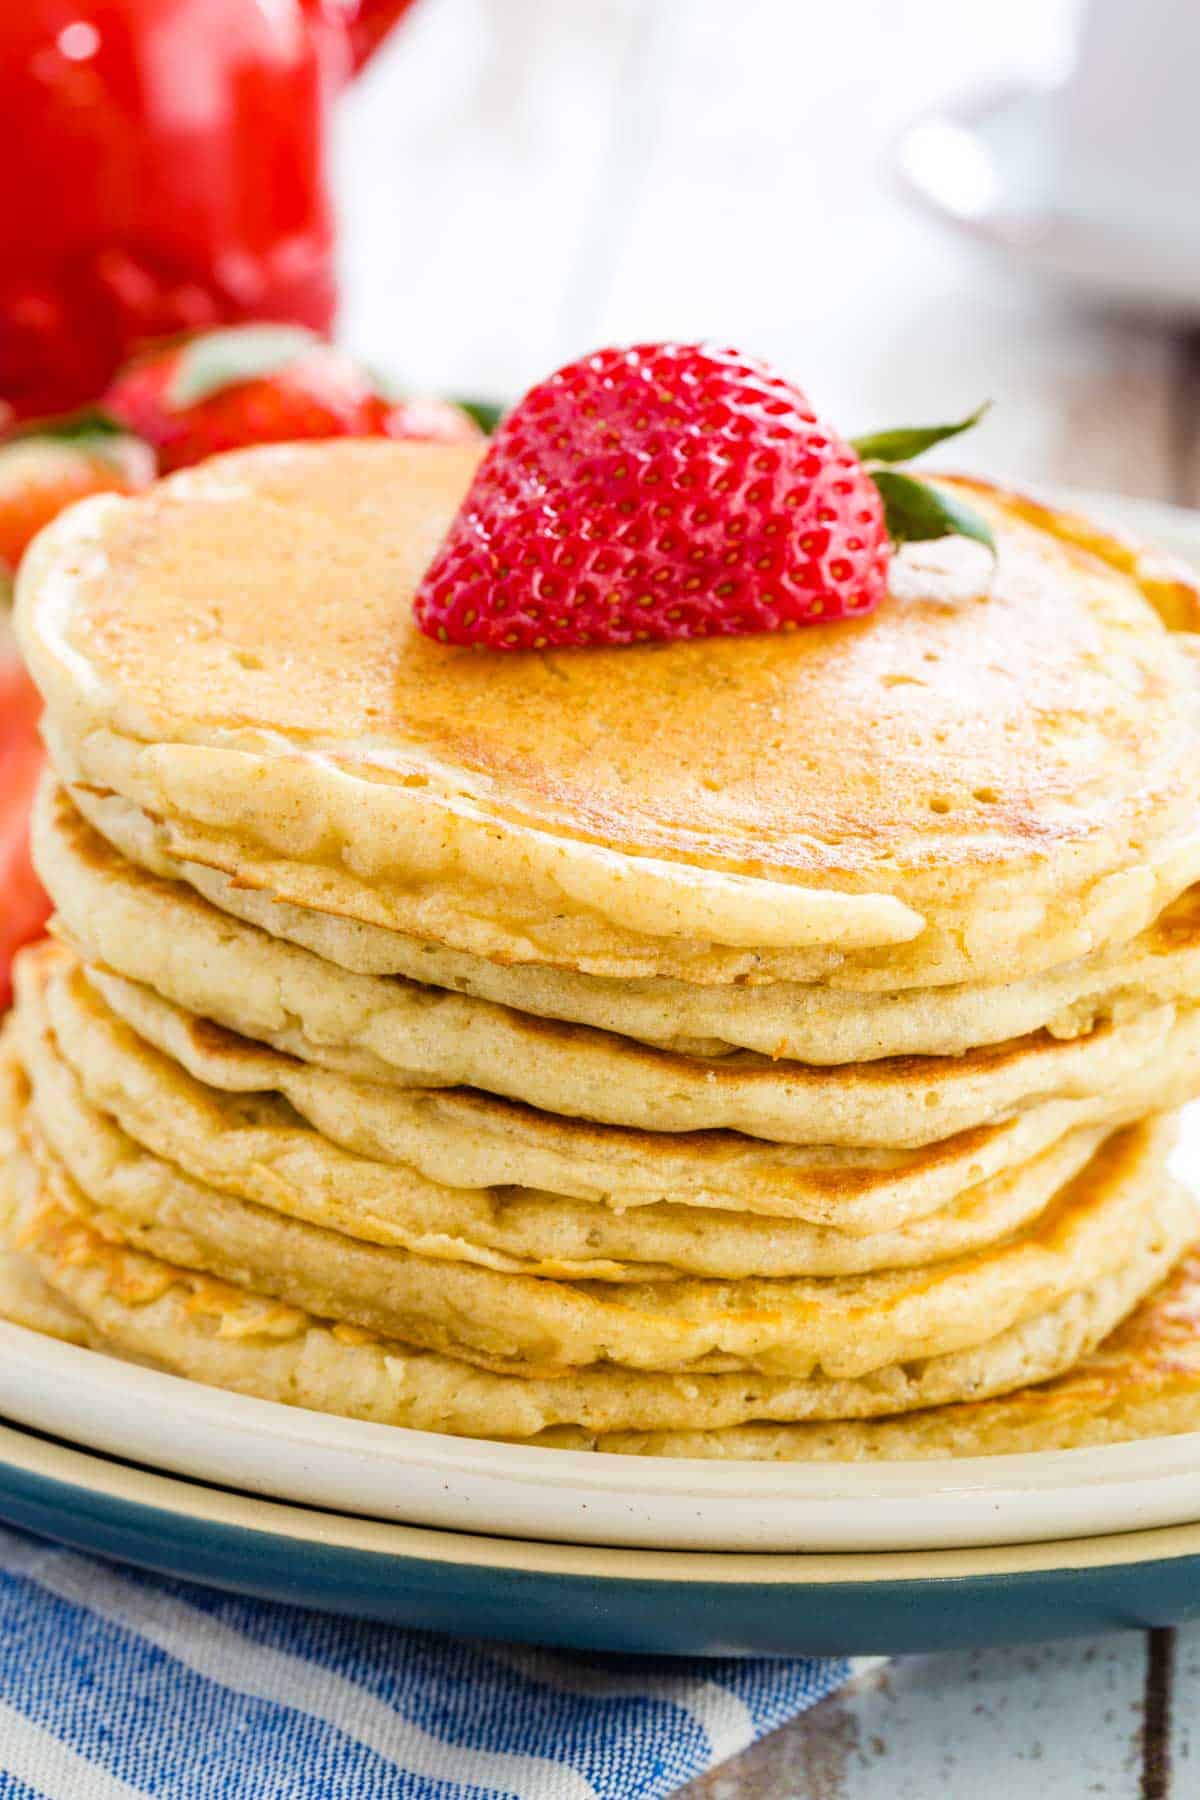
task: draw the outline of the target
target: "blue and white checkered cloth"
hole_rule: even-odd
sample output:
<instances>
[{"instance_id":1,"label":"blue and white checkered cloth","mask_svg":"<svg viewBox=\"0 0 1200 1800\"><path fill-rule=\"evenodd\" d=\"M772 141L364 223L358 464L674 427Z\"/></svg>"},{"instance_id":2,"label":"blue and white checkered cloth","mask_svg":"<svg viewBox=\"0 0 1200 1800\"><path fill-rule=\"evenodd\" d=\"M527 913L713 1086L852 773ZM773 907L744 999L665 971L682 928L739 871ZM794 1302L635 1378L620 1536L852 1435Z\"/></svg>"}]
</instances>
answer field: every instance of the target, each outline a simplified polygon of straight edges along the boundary
<instances>
[{"instance_id":1,"label":"blue and white checkered cloth","mask_svg":"<svg viewBox=\"0 0 1200 1800\"><path fill-rule=\"evenodd\" d=\"M657 1800L812 1705L846 1679L851 1666L838 1660L635 1659L558 1653L444 1638L252 1600L116 1567L0 1527L0 1800L503 1800Z\"/></svg>"}]
</instances>

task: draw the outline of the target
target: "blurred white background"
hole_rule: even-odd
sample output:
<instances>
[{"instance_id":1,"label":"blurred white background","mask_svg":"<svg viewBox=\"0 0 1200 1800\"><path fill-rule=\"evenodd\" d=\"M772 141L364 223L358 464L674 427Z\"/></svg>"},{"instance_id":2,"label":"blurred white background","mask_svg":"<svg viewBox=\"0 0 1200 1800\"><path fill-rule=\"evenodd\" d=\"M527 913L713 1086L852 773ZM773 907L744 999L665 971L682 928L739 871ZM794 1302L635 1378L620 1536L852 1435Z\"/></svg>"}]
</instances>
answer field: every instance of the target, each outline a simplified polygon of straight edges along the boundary
<instances>
[{"instance_id":1,"label":"blurred white background","mask_svg":"<svg viewBox=\"0 0 1200 1800\"><path fill-rule=\"evenodd\" d=\"M420 0L365 78L341 103L338 152L347 342L424 387L509 397L570 356L601 343L657 336L712 335L773 356L846 431L954 415L991 396L993 415L952 460L1033 481L1063 481L1167 498L1192 498L1198 464L1190 426L1196 395L1194 344L1162 325L1115 316L1035 278L920 212L900 192L888 164L897 129L945 95L1013 78L1052 79L1069 65L1079 0Z\"/></svg>"}]
</instances>

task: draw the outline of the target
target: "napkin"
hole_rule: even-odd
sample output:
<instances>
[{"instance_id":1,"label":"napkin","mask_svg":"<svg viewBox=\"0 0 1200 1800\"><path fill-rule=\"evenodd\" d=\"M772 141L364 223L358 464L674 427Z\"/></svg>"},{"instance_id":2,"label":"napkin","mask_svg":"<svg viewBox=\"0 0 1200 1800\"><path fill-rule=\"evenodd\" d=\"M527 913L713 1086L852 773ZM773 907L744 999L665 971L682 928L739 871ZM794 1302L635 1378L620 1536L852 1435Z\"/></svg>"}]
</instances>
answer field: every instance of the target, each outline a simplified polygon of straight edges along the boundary
<instances>
[{"instance_id":1,"label":"napkin","mask_svg":"<svg viewBox=\"0 0 1200 1800\"><path fill-rule=\"evenodd\" d=\"M811 1706L847 1678L852 1665L836 1659L641 1658L576 1654L449 1638L264 1602L118 1567L0 1527L0 1800L338 1800L657 1800Z\"/></svg>"}]
</instances>

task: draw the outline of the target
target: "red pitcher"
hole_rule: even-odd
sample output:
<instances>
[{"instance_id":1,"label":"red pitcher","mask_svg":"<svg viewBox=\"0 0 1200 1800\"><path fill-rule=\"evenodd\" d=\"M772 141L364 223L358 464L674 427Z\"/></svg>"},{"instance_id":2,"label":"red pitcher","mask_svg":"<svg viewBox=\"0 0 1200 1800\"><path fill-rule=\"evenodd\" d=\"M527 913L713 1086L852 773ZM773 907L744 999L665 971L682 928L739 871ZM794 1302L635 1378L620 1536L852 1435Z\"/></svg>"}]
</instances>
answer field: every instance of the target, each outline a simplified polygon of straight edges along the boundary
<instances>
[{"instance_id":1,"label":"red pitcher","mask_svg":"<svg viewBox=\"0 0 1200 1800\"><path fill-rule=\"evenodd\" d=\"M0 161L0 407L22 416L61 410L96 396L119 360L141 340L222 321L269 316L329 329L335 304L330 207L323 169L329 99L383 38L410 0L16 0L0 6L0 109L7 149Z\"/></svg>"}]
</instances>

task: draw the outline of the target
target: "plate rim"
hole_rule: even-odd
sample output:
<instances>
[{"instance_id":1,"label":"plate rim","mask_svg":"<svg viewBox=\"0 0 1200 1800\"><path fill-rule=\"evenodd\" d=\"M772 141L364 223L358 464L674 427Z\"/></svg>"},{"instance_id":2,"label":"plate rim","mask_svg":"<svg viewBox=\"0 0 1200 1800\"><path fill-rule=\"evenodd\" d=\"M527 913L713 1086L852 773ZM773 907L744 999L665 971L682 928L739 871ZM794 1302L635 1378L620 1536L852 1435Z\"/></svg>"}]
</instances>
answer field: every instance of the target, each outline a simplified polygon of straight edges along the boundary
<instances>
[{"instance_id":1,"label":"plate rim","mask_svg":"<svg viewBox=\"0 0 1200 1800\"><path fill-rule=\"evenodd\" d=\"M385 1465L502 1481L515 1487L564 1488L637 1499L732 1501L745 1497L746 1470L754 1470L754 1493L761 1498L798 1502L871 1501L883 1504L975 1495L984 1498L1051 1491L1064 1485L1097 1488L1135 1480L1144 1483L1200 1471L1200 1430L1110 1444L971 1457L898 1460L894 1462L843 1461L797 1462L639 1456L548 1447L461 1436L344 1417L220 1388L168 1371L126 1362L0 1319L0 1355L36 1361L46 1374L70 1388L120 1383L119 1405L128 1406L144 1390L147 1403L160 1402L174 1420L185 1409L193 1423L218 1435L232 1425L244 1440L258 1434L307 1452L333 1448ZM86 1454L117 1457L118 1452L80 1443ZM305 1503L263 1493L263 1501L301 1506ZM40 1430L32 1423L16 1429Z\"/></svg>"},{"instance_id":2,"label":"plate rim","mask_svg":"<svg viewBox=\"0 0 1200 1800\"><path fill-rule=\"evenodd\" d=\"M806 1588L939 1583L1096 1572L1200 1558L1200 1523L1038 1543L965 1549L873 1552L711 1552L616 1548L499 1537L367 1519L252 1495L122 1462L0 1422L0 1467L44 1485L148 1515L161 1514L182 1526L240 1537L259 1537L348 1555L442 1565L499 1576L537 1577L598 1582L611 1586L688 1582L738 1588Z\"/></svg>"}]
</instances>

